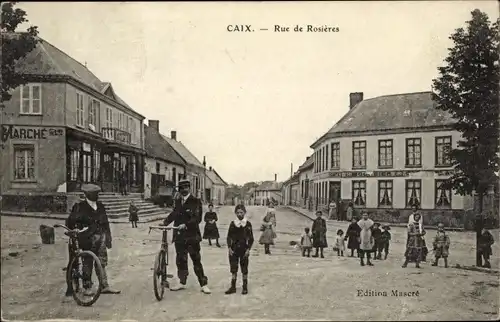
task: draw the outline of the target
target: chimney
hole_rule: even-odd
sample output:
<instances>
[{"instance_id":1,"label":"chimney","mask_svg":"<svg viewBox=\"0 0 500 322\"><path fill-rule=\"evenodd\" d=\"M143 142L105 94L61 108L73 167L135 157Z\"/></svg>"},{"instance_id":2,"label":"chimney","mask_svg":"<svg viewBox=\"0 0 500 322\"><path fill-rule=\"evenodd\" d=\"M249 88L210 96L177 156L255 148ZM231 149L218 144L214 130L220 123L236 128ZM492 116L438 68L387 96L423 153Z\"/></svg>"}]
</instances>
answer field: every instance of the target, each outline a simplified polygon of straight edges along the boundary
<instances>
[{"instance_id":1,"label":"chimney","mask_svg":"<svg viewBox=\"0 0 500 322\"><path fill-rule=\"evenodd\" d=\"M212 166L209 166L209 171L212 171Z\"/></svg>"},{"instance_id":2,"label":"chimney","mask_svg":"<svg viewBox=\"0 0 500 322\"><path fill-rule=\"evenodd\" d=\"M355 106L362 101L363 101L363 92L356 92L354 93L350 93L349 95L349 99L350 103L349 105L349 109L351 109Z\"/></svg>"},{"instance_id":3,"label":"chimney","mask_svg":"<svg viewBox=\"0 0 500 322\"><path fill-rule=\"evenodd\" d=\"M203 160L203 165L205 169L206 167L206 158L204 155Z\"/></svg>"},{"instance_id":4,"label":"chimney","mask_svg":"<svg viewBox=\"0 0 500 322\"><path fill-rule=\"evenodd\" d=\"M150 120L148 121L149 127L155 128L154 129L159 132L159 120Z\"/></svg>"},{"instance_id":5,"label":"chimney","mask_svg":"<svg viewBox=\"0 0 500 322\"><path fill-rule=\"evenodd\" d=\"M275 174L275 178L274 181L277 182L277 174Z\"/></svg>"},{"instance_id":6,"label":"chimney","mask_svg":"<svg viewBox=\"0 0 500 322\"><path fill-rule=\"evenodd\" d=\"M171 139L176 140L177 140L177 134L176 136L177 132L175 131L171 131Z\"/></svg>"}]
</instances>

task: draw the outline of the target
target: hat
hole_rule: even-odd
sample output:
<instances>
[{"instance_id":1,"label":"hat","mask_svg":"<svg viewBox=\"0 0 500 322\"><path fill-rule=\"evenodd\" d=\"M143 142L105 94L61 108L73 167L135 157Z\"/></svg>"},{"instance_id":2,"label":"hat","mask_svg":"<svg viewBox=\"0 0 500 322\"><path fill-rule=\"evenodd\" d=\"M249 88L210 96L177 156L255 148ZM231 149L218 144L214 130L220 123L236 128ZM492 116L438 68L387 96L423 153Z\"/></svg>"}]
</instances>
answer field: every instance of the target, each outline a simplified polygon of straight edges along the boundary
<instances>
[{"instance_id":1,"label":"hat","mask_svg":"<svg viewBox=\"0 0 500 322\"><path fill-rule=\"evenodd\" d=\"M101 190L102 189L98 186L94 184L83 184L81 188L81 190L85 193L100 192Z\"/></svg>"},{"instance_id":2,"label":"hat","mask_svg":"<svg viewBox=\"0 0 500 322\"><path fill-rule=\"evenodd\" d=\"M179 181L178 186L181 187L189 187L190 185L190 181L185 179L183 179Z\"/></svg>"}]
</instances>

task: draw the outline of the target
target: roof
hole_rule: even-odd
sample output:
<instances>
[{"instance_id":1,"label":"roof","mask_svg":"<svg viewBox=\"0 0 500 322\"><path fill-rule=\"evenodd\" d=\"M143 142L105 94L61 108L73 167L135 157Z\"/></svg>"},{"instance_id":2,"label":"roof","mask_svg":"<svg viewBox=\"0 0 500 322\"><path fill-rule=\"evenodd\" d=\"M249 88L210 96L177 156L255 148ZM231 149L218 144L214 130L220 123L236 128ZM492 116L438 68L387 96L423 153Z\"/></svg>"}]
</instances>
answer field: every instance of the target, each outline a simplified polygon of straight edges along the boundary
<instances>
[{"instance_id":1,"label":"roof","mask_svg":"<svg viewBox=\"0 0 500 322\"><path fill-rule=\"evenodd\" d=\"M304 163L300 166L299 165L298 171L302 171L307 169L311 167L313 167L314 163L314 159L311 154L311 156L307 157Z\"/></svg>"},{"instance_id":2,"label":"roof","mask_svg":"<svg viewBox=\"0 0 500 322\"><path fill-rule=\"evenodd\" d=\"M146 125L144 125L145 143L145 149L148 156L162 160L172 163L184 166L186 163L176 151L172 147L161 135L157 130L153 128Z\"/></svg>"},{"instance_id":3,"label":"roof","mask_svg":"<svg viewBox=\"0 0 500 322\"><path fill-rule=\"evenodd\" d=\"M359 103L350 110L324 135L314 143L311 147L313 147L325 138L338 136L344 134L374 131L383 131L399 129L404 129L427 128L449 126L453 125L455 122L450 113L436 108L437 104L433 101L431 92L417 92L382 96L364 100Z\"/></svg>"},{"instance_id":4,"label":"roof","mask_svg":"<svg viewBox=\"0 0 500 322\"><path fill-rule=\"evenodd\" d=\"M188 164L203 168L205 168L204 167L200 161L184 146L181 142L170 138L164 135L160 134L168 143Z\"/></svg>"},{"instance_id":5,"label":"roof","mask_svg":"<svg viewBox=\"0 0 500 322\"><path fill-rule=\"evenodd\" d=\"M85 66L58 48L41 38L38 37L39 41L34 49L23 58L17 62L15 68L17 73L24 74L50 76L68 76L82 83L88 87L103 94L111 86L109 82L103 82ZM127 109L139 114L134 110L113 91L114 96L109 97Z\"/></svg>"},{"instance_id":6,"label":"roof","mask_svg":"<svg viewBox=\"0 0 500 322\"><path fill-rule=\"evenodd\" d=\"M281 190L282 183L281 183L274 181L265 181L256 188L255 191L264 191L277 190Z\"/></svg>"},{"instance_id":7,"label":"roof","mask_svg":"<svg viewBox=\"0 0 500 322\"><path fill-rule=\"evenodd\" d=\"M210 180L215 184L223 185L227 186L227 184L215 170L215 169L212 168L211 170L207 170L206 173Z\"/></svg>"}]
</instances>

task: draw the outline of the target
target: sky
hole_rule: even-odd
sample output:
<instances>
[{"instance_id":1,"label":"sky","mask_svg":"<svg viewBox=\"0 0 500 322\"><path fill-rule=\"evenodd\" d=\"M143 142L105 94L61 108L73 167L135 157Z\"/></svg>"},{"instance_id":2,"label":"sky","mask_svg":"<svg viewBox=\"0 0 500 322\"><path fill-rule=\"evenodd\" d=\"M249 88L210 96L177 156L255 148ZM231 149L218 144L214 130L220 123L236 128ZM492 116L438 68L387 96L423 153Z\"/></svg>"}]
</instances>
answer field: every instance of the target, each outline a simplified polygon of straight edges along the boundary
<instances>
[{"instance_id":1,"label":"sky","mask_svg":"<svg viewBox=\"0 0 500 322\"><path fill-rule=\"evenodd\" d=\"M492 21L499 17L497 1L402 1L394 2L374 1L370 2L234 2L190 3L144 2L73 3L69 2L22 2L17 5L28 13L29 24L38 26L40 36L87 66L102 81L109 81L119 96L147 119L160 120L160 131L166 135L176 129L178 138L200 161L206 156L207 166L212 166L226 182L241 184L250 181L274 180L274 174L280 182L289 178L292 164L294 172L312 152L310 145L327 131L348 111L349 92L363 92L365 99L390 94L430 91L432 80L438 76L437 68L442 65L451 44L449 35L471 17L470 12L477 8L487 13ZM294 25L307 25L337 27L339 32L293 32ZM228 25L251 24L254 32L227 32ZM274 25L289 26L292 32L275 32Z\"/></svg>"}]
</instances>

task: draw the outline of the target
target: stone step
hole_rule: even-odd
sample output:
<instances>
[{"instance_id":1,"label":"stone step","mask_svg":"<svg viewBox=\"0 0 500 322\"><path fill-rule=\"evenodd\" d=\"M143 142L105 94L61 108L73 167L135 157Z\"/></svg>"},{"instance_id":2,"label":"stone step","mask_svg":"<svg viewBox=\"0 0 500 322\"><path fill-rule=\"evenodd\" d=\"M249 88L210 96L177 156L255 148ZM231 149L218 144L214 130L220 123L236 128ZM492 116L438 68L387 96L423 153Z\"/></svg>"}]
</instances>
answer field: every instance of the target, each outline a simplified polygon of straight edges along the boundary
<instances>
[{"instance_id":1,"label":"stone step","mask_svg":"<svg viewBox=\"0 0 500 322\"><path fill-rule=\"evenodd\" d=\"M116 196L105 198L99 197L99 200L105 202L112 201L129 200L143 200L141 196L132 197L124 196Z\"/></svg>"},{"instance_id":2,"label":"stone step","mask_svg":"<svg viewBox=\"0 0 500 322\"><path fill-rule=\"evenodd\" d=\"M123 208L107 209L107 213L110 214L124 213L129 214L129 208L127 207L121 207ZM138 209L138 212L139 214L148 212L152 210L159 210L166 209L153 205L152 206L146 207L142 207Z\"/></svg>"},{"instance_id":3,"label":"stone step","mask_svg":"<svg viewBox=\"0 0 500 322\"><path fill-rule=\"evenodd\" d=\"M130 202L117 202L109 203L105 202L104 204L106 207L106 209L113 209L127 207L127 210L130 205ZM139 207L143 207L151 205L155 206L154 203L145 201L135 202L134 200L134 204L139 208Z\"/></svg>"},{"instance_id":4,"label":"stone step","mask_svg":"<svg viewBox=\"0 0 500 322\"><path fill-rule=\"evenodd\" d=\"M168 214L171 210L168 209L170 208L151 208L153 209L148 209L140 211L138 214L140 219L143 216L153 214L163 214L168 215ZM126 212L108 212L108 217L111 218L129 218L129 214L127 210Z\"/></svg>"}]
</instances>

